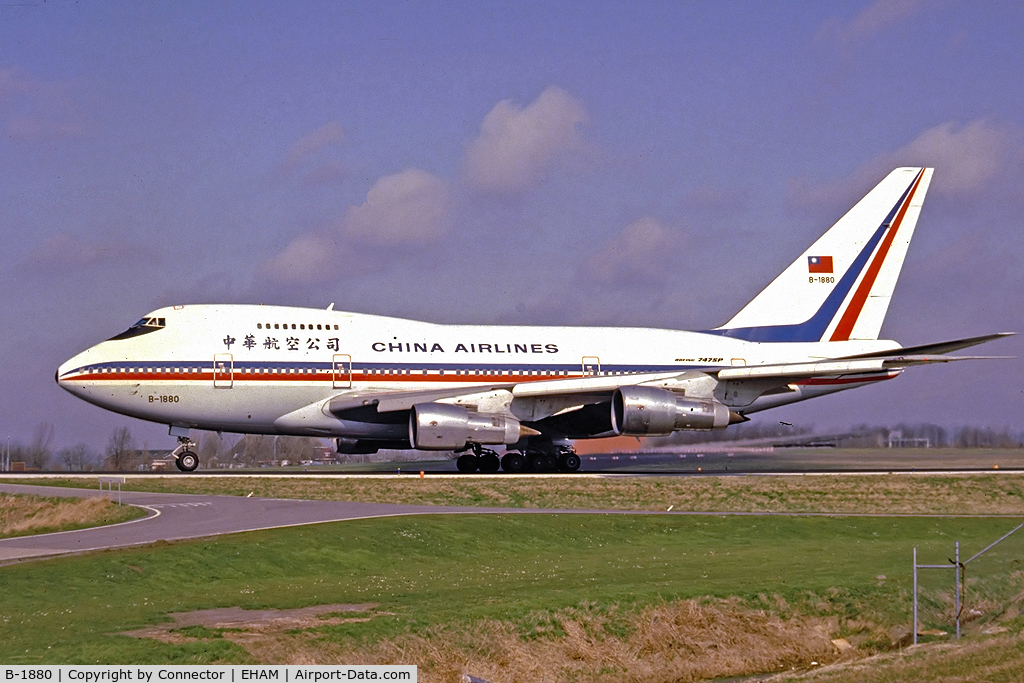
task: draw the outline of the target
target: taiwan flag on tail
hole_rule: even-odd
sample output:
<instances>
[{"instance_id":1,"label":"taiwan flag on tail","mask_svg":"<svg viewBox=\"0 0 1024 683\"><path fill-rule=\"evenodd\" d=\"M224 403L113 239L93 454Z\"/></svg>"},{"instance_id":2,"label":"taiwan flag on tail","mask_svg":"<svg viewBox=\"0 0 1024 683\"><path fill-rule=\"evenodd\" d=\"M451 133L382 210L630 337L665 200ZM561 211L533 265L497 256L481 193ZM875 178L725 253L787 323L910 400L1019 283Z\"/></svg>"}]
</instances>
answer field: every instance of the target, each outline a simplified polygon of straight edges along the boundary
<instances>
[{"instance_id":1,"label":"taiwan flag on tail","mask_svg":"<svg viewBox=\"0 0 1024 683\"><path fill-rule=\"evenodd\" d=\"M808 256L808 273L833 273L833 260L832 256Z\"/></svg>"}]
</instances>

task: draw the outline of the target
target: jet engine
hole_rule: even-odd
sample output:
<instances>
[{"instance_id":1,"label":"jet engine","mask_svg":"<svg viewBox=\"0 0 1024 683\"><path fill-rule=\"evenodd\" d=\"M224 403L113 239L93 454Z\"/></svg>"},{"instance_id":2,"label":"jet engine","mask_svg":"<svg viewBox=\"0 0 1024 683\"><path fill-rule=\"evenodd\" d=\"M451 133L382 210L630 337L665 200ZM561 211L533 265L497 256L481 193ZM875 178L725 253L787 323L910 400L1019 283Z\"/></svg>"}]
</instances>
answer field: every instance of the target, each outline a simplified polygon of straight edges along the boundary
<instances>
[{"instance_id":1,"label":"jet engine","mask_svg":"<svg viewBox=\"0 0 1024 683\"><path fill-rule=\"evenodd\" d=\"M537 434L535 430L523 427L516 418L502 415L472 412L461 406L438 403L423 403L412 406L409 423L410 440L415 448L430 450L462 450L468 442L483 444L514 444L525 434Z\"/></svg>"},{"instance_id":2,"label":"jet engine","mask_svg":"<svg viewBox=\"0 0 1024 683\"><path fill-rule=\"evenodd\" d=\"M659 388L642 386L619 387L614 393L611 404L612 427L617 434L631 436L667 435L677 430L709 430L723 428L734 422L744 421L742 417L731 412L728 407L712 399L687 398Z\"/></svg>"}]
</instances>

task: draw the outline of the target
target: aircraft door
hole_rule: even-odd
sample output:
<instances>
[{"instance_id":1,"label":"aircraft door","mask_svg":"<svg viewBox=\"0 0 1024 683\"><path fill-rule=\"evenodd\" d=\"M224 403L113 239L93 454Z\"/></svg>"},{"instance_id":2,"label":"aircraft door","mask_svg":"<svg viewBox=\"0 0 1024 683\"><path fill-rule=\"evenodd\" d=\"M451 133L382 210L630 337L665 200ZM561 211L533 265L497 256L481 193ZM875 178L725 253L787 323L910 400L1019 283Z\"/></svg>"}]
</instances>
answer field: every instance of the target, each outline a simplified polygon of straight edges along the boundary
<instances>
[{"instance_id":1,"label":"aircraft door","mask_svg":"<svg viewBox=\"0 0 1024 683\"><path fill-rule=\"evenodd\" d=\"M352 387L352 357L348 354L334 354L333 359L332 368L333 388L337 389L340 388L347 389Z\"/></svg>"},{"instance_id":2,"label":"aircraft door","mask_svg":"<svg viewBox=\"0 0 1024 683\"><path fill-rule=\"evenodd\" d=\"M591 376L596 376L600 375L600 361L599 357L593 356L584 356L582 359L582 373L584 377Z\"/></svg>"},{"instance_id":3,"label":"aircraft door","mask_svg":"<svg viewBox=\"0 0 1024 683\"><path fill-rule=\"evenodd\" d=\"M214 388L233 388L233 356L229 353L220 353L215 355L214 360Z\"/></svg>"}]
</instances>

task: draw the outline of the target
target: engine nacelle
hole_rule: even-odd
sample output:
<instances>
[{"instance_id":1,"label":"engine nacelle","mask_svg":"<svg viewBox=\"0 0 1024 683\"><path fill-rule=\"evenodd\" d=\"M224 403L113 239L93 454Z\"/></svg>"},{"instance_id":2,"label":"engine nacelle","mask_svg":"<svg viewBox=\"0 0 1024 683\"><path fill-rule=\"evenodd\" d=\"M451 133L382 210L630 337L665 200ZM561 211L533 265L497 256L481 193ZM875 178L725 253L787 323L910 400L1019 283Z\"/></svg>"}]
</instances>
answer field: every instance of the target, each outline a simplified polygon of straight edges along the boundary
<instances>
[{"instance_id":1,"label":"engine nacelle","mask_svg":"<svg viewBox=\"0 0 1024 683\"><path fill-rule=\"evenodd\" d=\"M410 416L410 440L415 448L430 450L461 450L470 442L482 444L513 444L520 440L522 432L520 422L514 417L492 414L471 412L462 406L438 403L424 403L413 406Z\"/></svg>"},{"instance_id":2,"label":"engine nacelle","mask_svg":"<svg viewBox=\"0 0 1024 683\"><path fill-rule=\"evenodd\" d=\"M613 429L617 434L631 436L666 435L678 430L709 430L723 428L735 421L728 407L712 399L701 399L687 398L659 388L642 386L630 386L617 389L612 397L611 416Z\"/></svg>"}]
</instances>

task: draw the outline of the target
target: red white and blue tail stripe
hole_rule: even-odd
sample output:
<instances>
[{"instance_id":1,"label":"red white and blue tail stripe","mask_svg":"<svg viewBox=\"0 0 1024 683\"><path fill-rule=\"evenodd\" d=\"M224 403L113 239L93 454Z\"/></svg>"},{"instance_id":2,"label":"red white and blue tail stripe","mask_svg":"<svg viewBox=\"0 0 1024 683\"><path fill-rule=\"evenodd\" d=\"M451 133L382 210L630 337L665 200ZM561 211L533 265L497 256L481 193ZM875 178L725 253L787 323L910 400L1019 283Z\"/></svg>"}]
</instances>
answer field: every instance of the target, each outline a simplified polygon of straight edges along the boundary
<instances>
[{"instance_id":1,"label":"red white and blue tail stripe","mask_svg":"<svg viewBox=\"0 0 1024 683\"><path fill-rule=\"evenodd\" d=\"M710 332L740 339L762 342L801 342L867 340L877 339L928 189L933 168L899 168L894 170L731 320L725 325Z\"/></svg>"}]
</instances>

